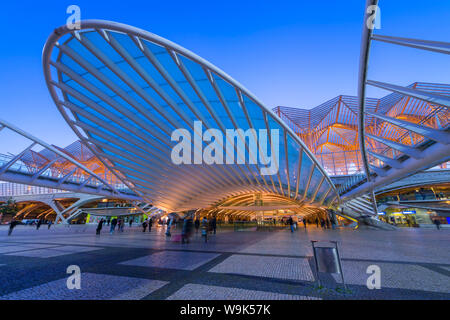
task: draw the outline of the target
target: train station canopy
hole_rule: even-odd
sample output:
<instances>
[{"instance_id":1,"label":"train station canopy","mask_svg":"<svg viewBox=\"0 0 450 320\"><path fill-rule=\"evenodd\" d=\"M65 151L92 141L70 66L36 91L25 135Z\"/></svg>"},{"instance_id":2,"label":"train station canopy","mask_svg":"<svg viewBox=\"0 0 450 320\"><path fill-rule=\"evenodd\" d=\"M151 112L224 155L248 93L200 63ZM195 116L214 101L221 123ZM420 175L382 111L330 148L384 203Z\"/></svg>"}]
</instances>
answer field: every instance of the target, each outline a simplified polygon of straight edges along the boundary
<instances>
[{"instance_id":1,"label":"train station canopy","mask_svg":"<svg viewBox=\"0 0 450 320\"><path fill-rule=\"evenodd\" d=\"M43 65L47 84L55 104L72 129L109 170L145 200L166 211L176 211L211 207L236 197L255 195L256 200L260 197L274 196L286 205L296 204L300 207L326 208L340 200L334 185L314 156L300 139L281 119L234 79L207 61L176 44L149 32L119 23L96 20L81 21L81 28L72 30L65 26L55 29L48 39L43 52ZM192 149L181 155L193 159L191 163L174 161L173 154L182 139L173 132L183 133L183 137L192 136ZM223 159L229 157L236 160L232 163L208 162L197 157L208 150L213 157L218 156L217 149L210 150L213 142L224 148ZM262 153L272 154L276 151L280 156L265 162L260 159ZM226 139L220 141L219 137L227 137L227 130L234 130L233 143ZM266 131L267 151L263 150L262 135ZM252 139L257 140L257 153L252 152ZM270 168L274 161L278 170L272 172ZM255 206L250 200L246 205Z\"/></svg>"}]
</instances>

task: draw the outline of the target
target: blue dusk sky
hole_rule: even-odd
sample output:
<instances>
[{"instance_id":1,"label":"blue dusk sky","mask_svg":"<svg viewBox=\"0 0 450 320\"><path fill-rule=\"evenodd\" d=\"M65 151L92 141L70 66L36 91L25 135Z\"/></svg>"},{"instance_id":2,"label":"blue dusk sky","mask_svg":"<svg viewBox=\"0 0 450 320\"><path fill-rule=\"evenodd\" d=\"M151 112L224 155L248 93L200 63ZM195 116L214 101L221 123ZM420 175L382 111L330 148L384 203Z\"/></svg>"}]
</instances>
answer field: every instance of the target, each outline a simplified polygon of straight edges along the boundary
<instances>
[{"instance_id":1,"label":"blue dusk sky","mask_svg":"<svg viewBox=\"0 0 450 320\"><path fill-rule=\"evenodd\" d=\"M294 107L311 108L340 94L355 95L365 0L293 1L198 0L182 1L132 1L73 1L3 1L0 12L0 117L52 144L65 146L77 139L59 113L50 97L44 79L41 63L42 48L48 36L55 27L65 24L67 17L66 8L73 3L81 7L81 19L99 19L117 21L147 30L175 42L199 55L219 67L246 87L270 108L280 105ZM375 33L450 42L450 0L380 0L381 28ZM373 46L369 79L407 85L416 81L450 83L450 60L447 55L378 43ZM21 142L0 132L0 153L20 151ZM370 89L369 96L380 97L388 92Z\"/></svg>"}]
</instances>

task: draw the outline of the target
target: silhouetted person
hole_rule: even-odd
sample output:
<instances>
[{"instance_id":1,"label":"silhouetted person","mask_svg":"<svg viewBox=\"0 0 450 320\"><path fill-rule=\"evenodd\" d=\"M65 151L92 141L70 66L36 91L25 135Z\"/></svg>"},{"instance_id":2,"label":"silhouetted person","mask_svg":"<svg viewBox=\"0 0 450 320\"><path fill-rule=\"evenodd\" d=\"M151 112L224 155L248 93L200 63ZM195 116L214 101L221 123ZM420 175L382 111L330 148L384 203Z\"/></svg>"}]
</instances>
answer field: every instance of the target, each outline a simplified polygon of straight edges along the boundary
<instances>
[{"instance_id":1,"label":"silhouetted person","mask_svg":"<svg viewBox=\"0 0 450 320\"><path fill-rule=\"evenodd\" d=\"M36 225L36 228L38 231L42 223L42 221L43 220L39 219Z\"/></svg>"},{"instance_id":2,"label":"silhouetted person","mask_svg":"<svg viewBox=\"0 0 450 320\"><path fill-rule=\"evenodd\" d=\"M289 217L288 221L287 222L290 226L291 233L292 232L294 232L294 223L292 217Z\"/></svg>"},{"instance_id":3,"label":"silhouetted person","mask_svg":"<svg viewBox=\"0 0 450 320\"><path fill-rule=\"evenodd\" d=\"M198 217L195 219L194 225L195 225L196 232L197 234L200 226L200 221Z\"/></svg>"},{"instance_id":4,"label":"silhouetted person","mask_svg":"<svg viewBox=\"0 0 450 320\"><path fill-rule=\"evenodd\" d=\"M302 219L304 220L302 221L305 229L307 228L307 223L306 219Z\"/></svg>"},{"instance_id":5,"label":"silhouetted person","mask_svg":"<svg viewBox=\"0 0 450 320\"><path fill-rule=\"evenodd\" d=\"M144 232L146 232L147 226L148 225L146 220L142 223L143 231Z\"/></svg>"},{"instance_id":6,"label":"silhouetted person","mask_svg":"<svg viewBox=\"0 0 450 320\"><path fill-rule=\"evenodd\" d=\"M176 227L176 222L174 217L170 217L172 218L168 218L167 223L167 227L165 235L168 237L171 237L171 228L174 223L175 225L175 229Z\"/></svg>"},{"instance_id":7,"label":"silhouetted person","mask_svg":"<svg viewBox=\"0 0 450 320\"><path fill-rule=\"evenodd\" d=\"M100 235L102 227L104 223L104 221L105 220L101 219L98 224L96 230L96 234L99 235Z\"/></svg>"},{"instance_id":8,"label":"silhouetted person","mask_svg":"<svg viewBox=\"0 0 450 320\"><path fill-rule=\"evenodd\" d=\"M211 225L213 233L216 234L216 232L217 222L216 217L213 217L211 221Z\"/></svg>"},{"instance_id":9,"label":"silhouetted person","mask_svg":"<svg viewBox=\"0 0 450 320\"><path fill-rule=\"evenodd\" d=\"M133 219L130 219L129 224L130 229L132 227Z\"/></svg>"},{"instance_id":10,"label":"silhouetted person","mask_svg":"<svg viewBox=\"0 0 450 320\"><path fill-rule=\"evenodd\" d=\"M438 219L434 219L434 223L436 226L438 231L439 230L440 230L441 221Z\"/></svg>"},{"instance_id":11,"label":"silhouetted person","mask_svg":"<svg viewBox=\"0 0 450 320\"><path fill-rule=\"evenodd\" d=\"M49 221L48 222L48 229L50 229L50 228L53 223L51 220Z\"/></svg>"},{"instance_id":12,"label":"silhouetted person","mask_svg":"<svg viewBox=\"0 0 450 320\"><path fill-rule=\"evenodd\" d=\"M9 225L8 236L10 236L13 230L19 223L17 220L12 220Z\"/></svg>"},{"instance_id":13,"label":"silhouetted person","mask_svg":"<svg viewBox=\"0 0 450 320\"><path fill-rule=\"evenodd\" d=\"M148 230L150 233L152 228L153 222L153 221L150 217L148 220Z\"/></svg>"},{"instance_id":14,"label":"silhouetted person","mask_svg":"<svg viewBox=\"0 0 450 320\"><path fill-rule=\"evenodd\" d=\"M185 218L183 222L182 235L182 239L181 237L182 243L189 243L189 239L191 235L192 231L192 227L193 223L192 222L192 218Z\"/></svg>"},{"instance_id":15,"label":"silhouetted person","mask_svg":"<svg viewBox=\"0 0 450 320\"><path fill-rule=\"evenodd\" d=\"M121 232L125 231L124 230L124 226L125 222L122 218L120 219L119 220L119 226L118 230Z\"/></svg>"},{"instance_id":16,"label":"silhouetted person","mask_svg":"<svg viewBox=\"0 0 450 320\"><path fill-rule=\"evenodd\" d=\"M202 237L205 237L205 242L207 242L208 232L208 221L206 217L206 216L202 219L201 223L202 233Z\"/></svg>"},{"instance_id":17,"label":"silhouetted person","mask_svg":"<svg viewBox=\"0 0 450 320\"><path fill-rule=\"evenodd\" d=\"M111 234L114 233L116 226L118 222L116 218L115 218L111 220L111 224L110 231Z\"/></svg>"},{"instance_id":18,"label":"silhouetted person","mask_svg":"<svg viewBox=\"0 0 450 320\"><path fill-rule=\"evenodd\" d=\"M316 227L319 228L319 218L316 218L316 222L315 220L316 224Z\"/></svg>"}]
</instances>

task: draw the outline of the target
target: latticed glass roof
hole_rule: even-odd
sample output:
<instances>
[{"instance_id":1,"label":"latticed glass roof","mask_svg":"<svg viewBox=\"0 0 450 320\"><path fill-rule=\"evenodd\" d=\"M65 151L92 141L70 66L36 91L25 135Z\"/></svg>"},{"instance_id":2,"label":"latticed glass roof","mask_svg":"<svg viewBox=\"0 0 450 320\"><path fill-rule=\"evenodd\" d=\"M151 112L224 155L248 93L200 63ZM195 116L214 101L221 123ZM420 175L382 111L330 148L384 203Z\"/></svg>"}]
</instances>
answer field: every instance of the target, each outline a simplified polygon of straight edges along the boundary
<instances>
[{"instance_id":1,"label":"latticed glass roof","mask_svg":"<svg viewBox=\"0 0 450 320\"><path fill-rule=\"evenodd\" d=\"M121 24L101 21L83 21L81 30L71 31L65 27L57 28L47 41L43 55L46 80L53 98L59 110L80 139L85 142L102 162L120 177L136 192L156 206L169 211L208 207L224 199L241 194L259 193L276 194L299 203L317 206L328 206L339 199L334 186L314 157L290 128L236 81L211 64L176 44L148 32ZM262 175L261 170L265 165L258 161L254 162L249 161L249 140L241 135L237 136L245 147L243 155L235 144L233 153L245 160L243 164L174 164L171 159L172 148L179 142L170 140L174 129L185 129L194 137L196 132L195 121L202 121L202 130L217 129L225 135L226 129L279 130L279 169L274 175ZM206 140L192 147L203 150L209 145ZM276 143L269 136L269 145Z\"/></svg>"}]
</instances>

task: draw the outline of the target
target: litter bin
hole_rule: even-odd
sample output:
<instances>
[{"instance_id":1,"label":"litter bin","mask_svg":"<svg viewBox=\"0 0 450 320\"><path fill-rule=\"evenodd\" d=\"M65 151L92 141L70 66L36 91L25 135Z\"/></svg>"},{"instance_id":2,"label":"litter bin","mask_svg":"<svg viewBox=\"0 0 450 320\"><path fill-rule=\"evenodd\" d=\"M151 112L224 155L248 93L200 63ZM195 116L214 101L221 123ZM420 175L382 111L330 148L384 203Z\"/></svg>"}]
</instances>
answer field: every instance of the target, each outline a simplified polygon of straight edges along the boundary
<instances>
[{"instance_id":1,"label":"litter bin","mask_svg":"<svg viewBox=\"0 0 450 320\"><path fill-rule=\"evenodd\" d=\"M341 274L342 283L346 289L339 252L338 245L336 241L311 241L314 255L316 272L317 280L320 286L320 278L319 273ZM324 243L329 244L326 246L315 246L319 243Z\"/></svg>"}]
</instances>

